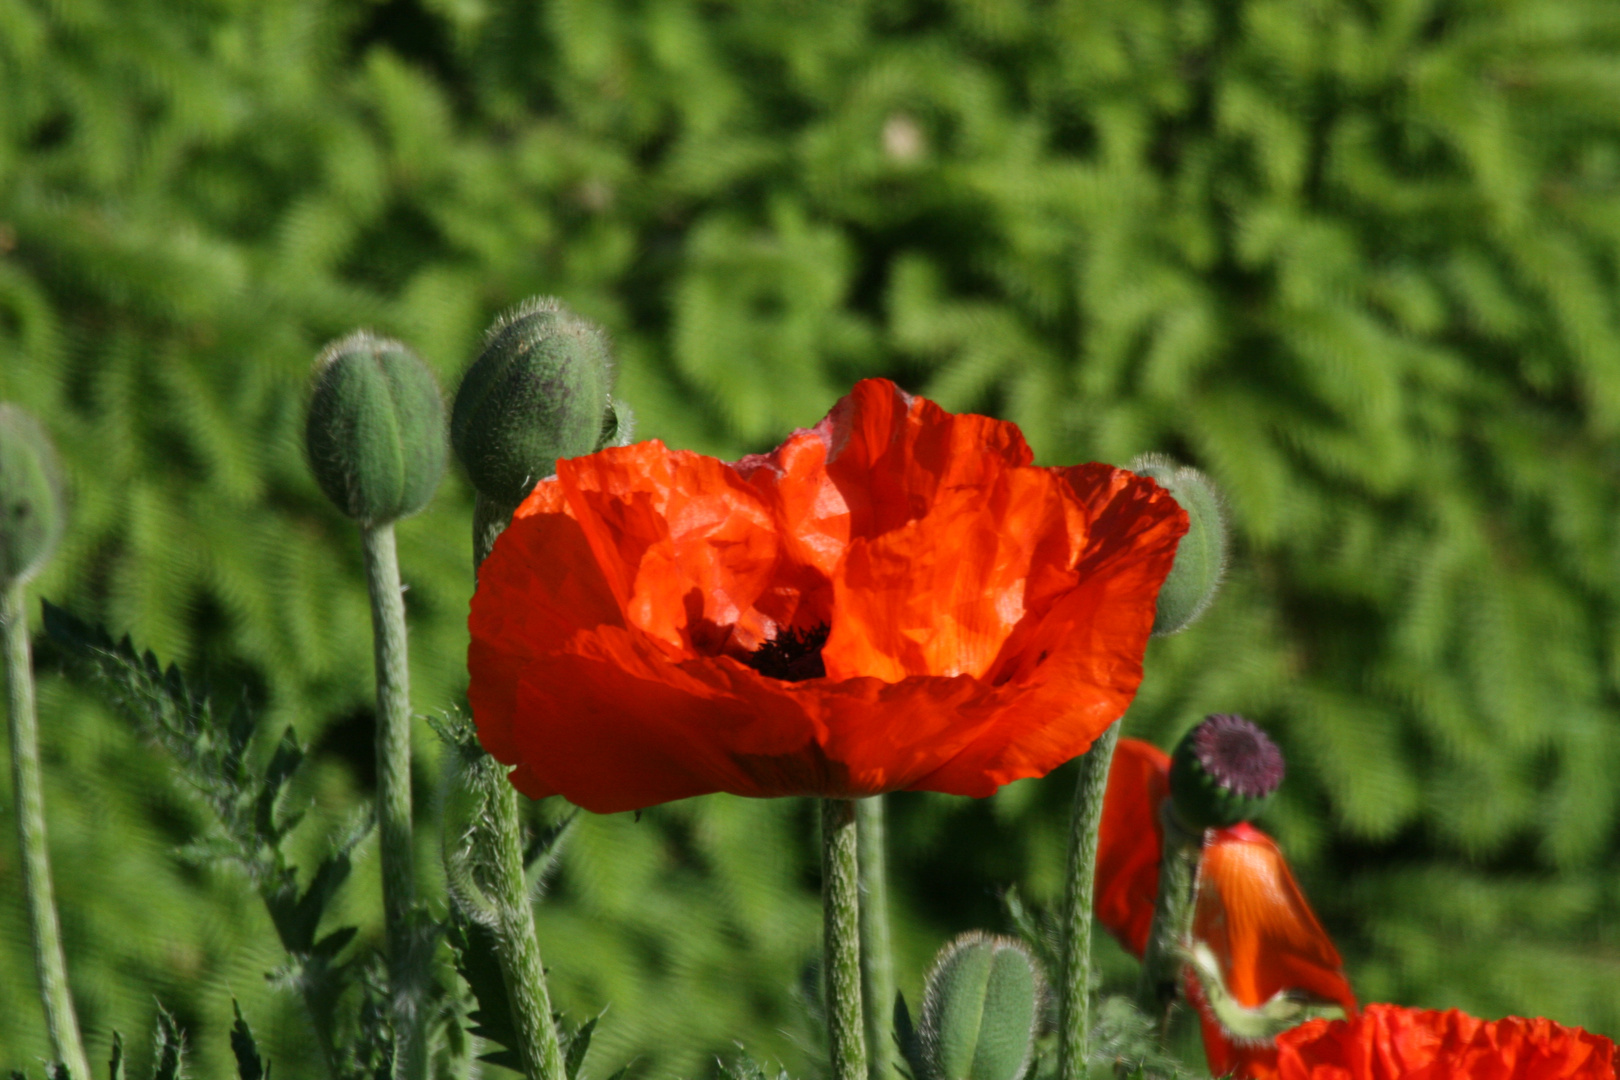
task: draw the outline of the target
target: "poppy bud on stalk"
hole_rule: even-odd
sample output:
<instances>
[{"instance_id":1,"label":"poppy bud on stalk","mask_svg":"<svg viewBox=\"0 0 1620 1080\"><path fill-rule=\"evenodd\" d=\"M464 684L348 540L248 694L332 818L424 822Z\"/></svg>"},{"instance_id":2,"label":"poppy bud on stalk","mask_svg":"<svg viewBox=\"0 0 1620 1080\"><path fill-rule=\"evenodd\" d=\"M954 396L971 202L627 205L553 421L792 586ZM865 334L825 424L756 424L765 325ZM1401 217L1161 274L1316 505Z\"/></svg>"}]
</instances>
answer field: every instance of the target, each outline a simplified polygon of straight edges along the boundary
<instances>
[{"instance_id":1,"label":"poppy bud on stalk","mask_svg":"<svg viewBox=\"0 0 1620 1080\"><path fill-rule=\"evenodd\" d=\"M1167 490L1189 516L1189 530L1180 542L1171 573L1159 592L1153 636L1165 636L1179 632L1201 617L1217 593L1226 569L1228 540L1221 497L1213 482L1199 470L1184 466L1161 454L1144 454L1128 466L1130 471L1149 478Z\"/></svg>"},{"instance_id":2,"label":"poppy bud on stalk","mask_svg":"<svg viewBox=\"0 0 1620 1080\"><path fill-rule=\"evenodd\" d=\"M14 404L0 404L0 587L32 578L56 550L64 530L65 511L60 469L56 453L44 429L29 413Z\"/></svg>"},{"instance_id":3,"label":"poppy bud on stalk","mask_svg":"<svg viewBox=\"0 0 1620 1080\"><path fill-rule=\"evenodd\" d=\"M1279 786L1285 775L1285 763L1281 751L1258 726L1238 715L1218 714L1209 716L1185 735L1172 753L1169 781L1175 812L1183 825L1200 834L1204 829L1232 826L1255 817Z\"/></svg>"},{"instance_id":4,"label":"poppy bud on stalk","mask_svg":"<svg viewBox=\"0 0 1620 1080\"><path fill-rule=\"evenodd\" d=\"M975 932L960 936L941 951L927 977L917 1043L924 1080L1019 1080L1029 1064L1042 1011L1045 984L1026 945L1014 939Z\"/></svg>"},{"instance_id":5,"label":"poppy bud on stalk","mask_svg":"<svg viewBox=\"0 0 1620 1080\"><path fill-rule=\"evenodd\" d=\"M306 428L306 447L310 466L322 490L347 516L365 525L380 525L414 514L430 500L442 476L446 455L443 400L433 374L416 354L399 342L360 331L329 344L316 360Z\"/></svg>"},{"instance_id":6,"label":"poppy bud on stalk","mask_svg":"<svg viewBox=\"0 0 1620 1080\"><path fill-rule=\"evenodd\" d=\"M612 367L608 341L604 330L575 314L555 298L534 298L500 317L487 333L483 350L465 374L452 409L451 441L478 493L509 511L529 494L536 482L556 472L555 462L628 442L630 415L621 403L611 401Z\"/></svg>"}]
</instances>

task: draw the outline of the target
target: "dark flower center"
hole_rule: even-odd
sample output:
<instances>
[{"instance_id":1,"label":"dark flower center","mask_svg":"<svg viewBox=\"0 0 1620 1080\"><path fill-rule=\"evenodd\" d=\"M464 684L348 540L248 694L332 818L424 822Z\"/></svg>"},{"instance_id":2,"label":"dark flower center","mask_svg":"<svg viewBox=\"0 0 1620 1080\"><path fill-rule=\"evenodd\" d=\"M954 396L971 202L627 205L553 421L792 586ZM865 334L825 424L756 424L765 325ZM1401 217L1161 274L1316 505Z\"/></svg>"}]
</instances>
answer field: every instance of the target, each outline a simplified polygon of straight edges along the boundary
<instances>
[{"instance_id":1,"label":"dark flower center","mask_svg":"<svg viewBox=\"0 0 1620 1080\"><path fill-rule=\"evenodd\" d=\"M830 633L830 626L824 623L802 630L787 628L780 629L774 638L760 646L745 662L765 676L786 681L802 681L807 679L824 677L826 672L821 653Z\"/></svg>"},{"instance_id":2,"label":"dark flower center","mask_svg":"<svg viewBox=\"0 0 1620 1080\"><path fill-rule=\"evenodd\" d=\"M1193 734L1193 749L1200 765L1221 787L1247 798L1264 798L1279 787L1284 777L1285 763L1281 751L1260 728L1241 716L1229 714L1216 714L1208 717Z\"/></svg>"}]
</instances>

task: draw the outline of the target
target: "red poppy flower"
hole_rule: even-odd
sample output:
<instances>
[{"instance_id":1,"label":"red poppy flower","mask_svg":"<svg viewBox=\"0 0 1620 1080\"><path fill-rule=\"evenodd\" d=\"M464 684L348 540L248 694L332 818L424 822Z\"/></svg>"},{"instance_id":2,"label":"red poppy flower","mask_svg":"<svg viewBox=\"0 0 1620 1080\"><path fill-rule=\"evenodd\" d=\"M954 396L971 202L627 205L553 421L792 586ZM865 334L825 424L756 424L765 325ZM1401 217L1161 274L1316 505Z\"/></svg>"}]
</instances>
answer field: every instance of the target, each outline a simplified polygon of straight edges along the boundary
<instances>
[{"instance_id":1,"label":"red poppy flower","mask_svg":"<svg viewBox=\"0 0 1620 1080\"><path fill-rule=\"evenodd\" d=\"M514 768L512 782L533 798L558 793L591 810L610 813L709 792L853 797L906 788L984 797L1011 780L1042 775L1083 751L1134 697L1157 594L1188 524L1185 513L1153 482L1105 465L1039 469L1016 426L977 415L953 415L880 379L860 382L815 428L796 432L774 452L728 463L648 442L559 462L557 476L538 483L482 566L472 606L469 701L485 748Z\"/></svg>"},{"instance_id":2,"label":"red poppy flower","mask_svg":"<svg viewBox=\"0 0 1620 1080\"><path fill-rule=\"evenodd\" d=\"M1275 1033L1325 1007L1354 1014L1356 1004L1338 953L1310 907L1273 839L1248 824L1207 831L1203 844L1193 928L1192 957L1183 985L1202 1022L1207 1059L1212 1075L1261 1079L1275 1074ZM1140 740L1121 739L1111 769L1099 839L1095 909L1098 918L1135 956L1142 957L1149 934L1158 882L1162 835L1159 807L1168 793L1169 756Z\"/></svg>"},{"instance_id":3,"label":"red poppy flower","mask_svg":"<svg viewBox=\"0 0 1620 1080\"><path fill-rule=\"evenodd\" d=\"M1459 1012L1410 1009L1394 1005L1372 1004L1352 1020L1315 1020L1280 1035L1277 1040L1277 1072L1280 1080L1555 1080L1614 1080L1616 1073L1615 1043L1606 1038L1544 1019L1507 1018L1489 1023Z\"/></svg>"}]
</instances>

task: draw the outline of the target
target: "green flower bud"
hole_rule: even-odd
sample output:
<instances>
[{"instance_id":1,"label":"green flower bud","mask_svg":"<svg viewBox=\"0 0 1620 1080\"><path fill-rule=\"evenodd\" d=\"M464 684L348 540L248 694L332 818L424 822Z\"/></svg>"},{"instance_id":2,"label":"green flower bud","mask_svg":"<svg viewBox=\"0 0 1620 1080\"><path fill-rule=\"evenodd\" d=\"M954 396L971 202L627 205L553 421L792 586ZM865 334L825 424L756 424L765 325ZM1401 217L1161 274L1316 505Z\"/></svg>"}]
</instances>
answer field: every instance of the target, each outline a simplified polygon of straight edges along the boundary
<instances>
[{"instance_id":1,"label":"green flower bud","mask_svg":"<svg viewBox=\"0 0 1620 1080\"><path fill-rule=\"evenodd\" d=\"M942 949L927 977L918 1032L918 1049L928 1076L917 1080L1018 1080L1029 1066L1044 1001L1044 984L1034 959L1021 941L972 931L959 937Z\"/></svg>"},{"instance_id":2,"label":"green flower bud","mask_svg":"<svg viewBox=\"0 0 1620 1080\"><path fill-rule=\"evenodd\" d=\"M1179 465L1165 455L1145 454L1129 465L1129 471L1148 477L1167 490L1189 516L1189 530L1179 544L1172 569L1159 594L1153 636L1166 636L1186 628L1201 616L1216 596L1226 569L1228 540L1221 496L1212 481L1197 469Z\"/></svg>"},{"instance_id":3,"label":"green flower bud","mask_svg":"<svg viewBox=\"0 0 1620 1080\"><path fill-rule=\"evenodd\" d=\"M610 404L612 369L609 345L604 332L551 297L528 300L497 320L486 335L484 349L465 374L452 409L451 440L477 491L500 506L517 506L538 481L554 473L557 459L585 455L616 439L621 426L615 404Z\"/></svg>"},{"instance_id":4,"label":"green flower bud","mask_svg":"<svg viewBox=\"0 0 1620 1080\"><path fill-rule=\"evenodd\" d=\"M0 586L28 580L37 573L56 550L64 531L66 516L59 461L51 441L42 426L20 406L0 402Z\"/></svg>"},{"instance_id":5,"label":"green flower bud","mask_svg":"<svg viewBox=\"0 0 1620 1080\"><path fill-rule=\"evenodd\" d=\"M1212 714L1186 734L1171 755L1170 789L1176 815L1190 831L1201 832L1205 828L1230 826L1257 816L1285 776L1285 761L1279 748L1254 724L1240 716L1228 714Z\"/></svg>"},{"instance_id":6,"label":"green flower bud","mask_svg":"<svg viewBox=\"0 0 1620 1080\"><path fill-rule=\"evenodd\" d=\"M416 513L430 500L443 474L446 454L443 399L433 374L416 354L399 342L359 331L329 344L316 359L306 427L306 447L309 464L323 492L349 517L366 525L380 525Z\"/></svg>"}]
</instances>

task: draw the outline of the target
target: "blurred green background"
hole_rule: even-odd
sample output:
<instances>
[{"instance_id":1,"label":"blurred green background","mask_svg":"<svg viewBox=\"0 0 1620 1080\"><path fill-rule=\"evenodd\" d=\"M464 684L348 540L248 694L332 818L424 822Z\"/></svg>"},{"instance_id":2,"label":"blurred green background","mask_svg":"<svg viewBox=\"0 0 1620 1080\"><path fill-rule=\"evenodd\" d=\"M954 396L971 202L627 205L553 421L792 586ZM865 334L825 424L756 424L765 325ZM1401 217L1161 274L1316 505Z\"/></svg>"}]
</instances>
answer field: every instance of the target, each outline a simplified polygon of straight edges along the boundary
<instances>
[{"instance_id":1,"label":"blurred green background","mask_svg":"<svg viewBox=\"0 0 1620 1080\"><path fill-rule=\"evenodd\" d=\"M45 419L71 468L74 522L68 545L33 591L150 646L315 742L309 851L369 793L370 643L358 535L321 499L300 458L307 367L323 341L361 325L404 338L453 386L494 314L533 293L554 293L610 329L641 436L732 457L815 421L855 377L883 373L947 406L1015 419L1048 465L1166 450L1208 470L1228 493L1237 549L1230 585L1203 624L1154 645L1127 731L1165 744L1207 711L1239 711L1265 724L1289 754L1291 776L1269 818L1366 1000L1530 1014L1620 1035L1620 11L1610 0L868 0L0 0L0 393ZM707 1076L735 1039L807 1076L818 1068L795 991L820 935L808 814L801 803L715 797L583 822L539 917L556 1000L578 1018L612 1003L592 1054L597 1078L634 1057L636 1077ZM230 996L240 998L280 1076L314 1075L296 1004L263 976L281 961L247 883L177 856L205 819L166 761L60 675L45 648L41 705L51 837L71 969L94 1059L123 1030L141 1076L155 994L181 1017L199 1078L229 1075ZM993 889L1006 882L1055 901L1071 776L1066 769L981 802L910 794L891 799L901 987L914 999L926 957L956 931L1001 925ZM428 512L399 526L418 712L447 708L463 690L471 493L453 476ZM0 1066L35 1068L47 1049L34 992L9 819L0 844ZM441 895L432 825L436 747L424 723L417 779L424 887ZM348 912L377 941L374 847L345 893ZM1112 978L1129 980L1131 964L1109 944Z\"/></svg>"}]
</instances>

